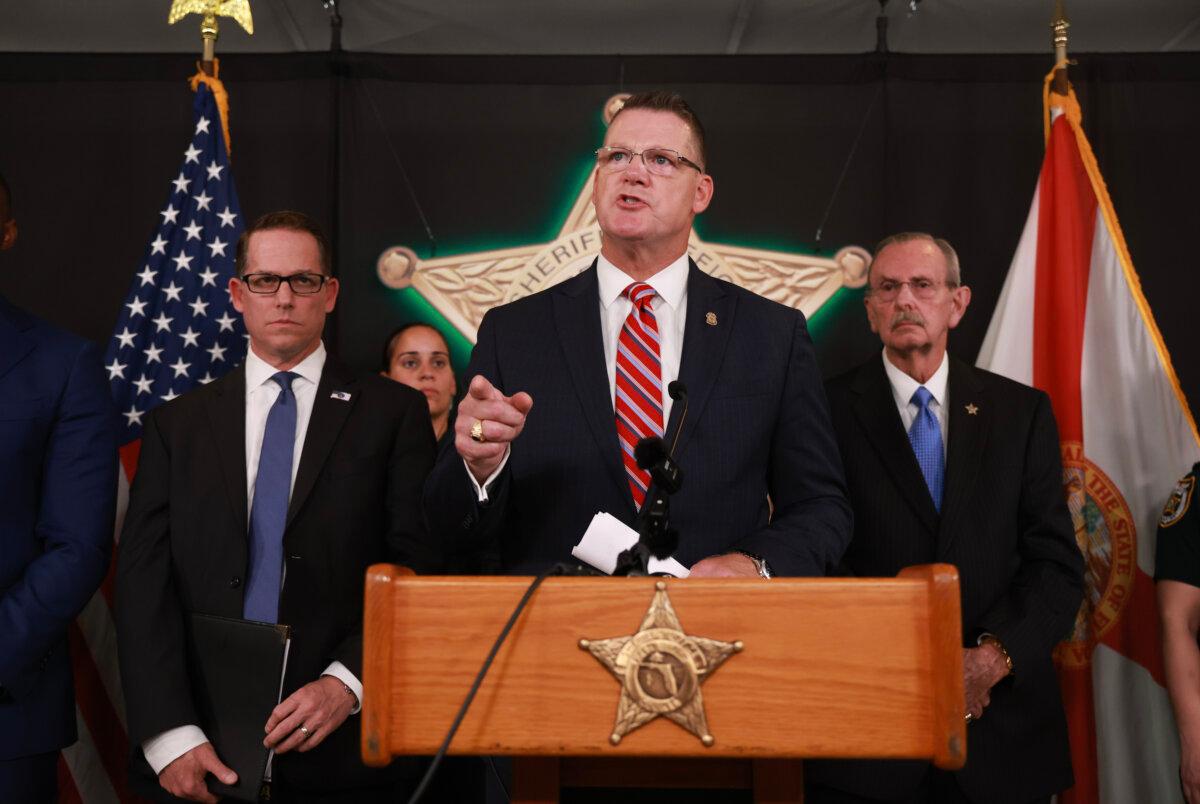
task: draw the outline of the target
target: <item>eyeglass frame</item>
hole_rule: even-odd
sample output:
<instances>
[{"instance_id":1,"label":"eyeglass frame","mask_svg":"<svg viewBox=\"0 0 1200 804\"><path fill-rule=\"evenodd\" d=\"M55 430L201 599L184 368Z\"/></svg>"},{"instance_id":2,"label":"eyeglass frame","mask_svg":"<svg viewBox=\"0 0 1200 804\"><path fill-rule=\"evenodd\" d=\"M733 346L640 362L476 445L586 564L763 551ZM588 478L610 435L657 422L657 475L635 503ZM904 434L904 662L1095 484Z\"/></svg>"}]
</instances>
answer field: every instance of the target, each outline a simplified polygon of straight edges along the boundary
<instances>
[{"instance_id":1,"label":"eyeglass frame","mask_svg":"<svg viewBox=\"0 0 1200 804\"><path fill-rule=\"evenodd\" d=\"M647 171L654 172L645 159L644 154L648 151L659 151L674 154L682 164L697 170L701 175L705 175L704 167L694 162L675 149L660 147L647 148L638 153L627 147L606 145L595 150L594 155L600 168L599 161L601 152L609 152L618 151L627 152L630 156L630 162L619 169L611 172L622 172L626 170L633 164L632 157L639 157Z\"/></svg>"},{"instance_id":2,"label":"eyeglass frame","mask_svg":"<svg viewBox=\"0 0 1200 804\"><path fill-rule=\"evenodd\" d=\"M913 297L925 301L933 298L936 290L942 287L952 290L961 286L961 283L945 281L937 282L930 281L930 293L927 297L920 296L912 283L920 281L929 281L919 277L917 279L907 280L897 282L893 280L882 280L886 282L893 282L896 286L894 293L888 297L882 296L882 289L877 286L868 285L866 289L866 295L879 299L884 302L892 302L897 298L904 286L908 286Z\"/></svg>"},{"instance_id":3,"label":"eyeglass frame","mask_svg":"<svg viewBox=\"0 0 1200 804\"><path fill-rule=\"evenodd\" d=\"M283 283L287 283L291 292L297 295L309 296L318 294L333 277L323 273L303 272L287 275L283 275L267 272L252 272L236 278L245 286L247 291L259 295L272 295L278 292ZM299 277L314 277L319 277L320 281L316 289L311 292L298 291L292 283L293 279ZM273 290L255 290L248 279L255 277L270 277L277 281Z\"/></svg>"}]
</instances>

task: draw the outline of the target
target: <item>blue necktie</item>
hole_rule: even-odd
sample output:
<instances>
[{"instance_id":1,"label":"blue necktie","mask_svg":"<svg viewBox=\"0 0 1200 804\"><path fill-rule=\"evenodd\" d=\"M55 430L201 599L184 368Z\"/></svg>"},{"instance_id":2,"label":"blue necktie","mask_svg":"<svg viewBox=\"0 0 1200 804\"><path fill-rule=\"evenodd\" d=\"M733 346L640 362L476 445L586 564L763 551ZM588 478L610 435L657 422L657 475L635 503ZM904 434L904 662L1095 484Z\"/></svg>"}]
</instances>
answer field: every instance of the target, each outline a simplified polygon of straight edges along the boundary
<instances>
[{"instance_id":1,"label":"blue necktie","mask_svg":"<svg viewBox=\"0 0 1200 804\"><path fill-rule=\"evenodd\" d=\"M910 402L917 405L919 410L908 432L908 436L936 509L940 514L943 494L945 467L940 423L929 407L932 396L931 392L922 385L914 393Z\"/></svg>"},{"instance_id":2,"label":"blue necktie","mask_svg":"<svg viewBox=\"0 0 1200 804\"><path fill-rule=\"evenodd\" d=\"M297 415L296 402L291 383L298 375L291 372L279 372L270 378L282 388L268 414L260 454L250 521L250 547L249 578L244 599L243 616L249 620L272 623L277 622L283 563L282 541L289 502Z\"/></svg>"}]
</instances>

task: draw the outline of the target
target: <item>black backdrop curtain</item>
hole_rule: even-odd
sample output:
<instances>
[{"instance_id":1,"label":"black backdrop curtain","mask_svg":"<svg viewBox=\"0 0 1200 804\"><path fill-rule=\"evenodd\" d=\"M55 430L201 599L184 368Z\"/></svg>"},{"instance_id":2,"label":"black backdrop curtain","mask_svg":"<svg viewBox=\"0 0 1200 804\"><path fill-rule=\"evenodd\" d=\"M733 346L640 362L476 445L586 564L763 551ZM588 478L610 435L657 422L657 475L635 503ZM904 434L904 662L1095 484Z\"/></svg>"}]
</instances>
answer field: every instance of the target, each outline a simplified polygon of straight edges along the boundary
<instances>
[{"instance_id":1,"label":"black backdrop curtain","mask_svg":"<svg viewBox=\"0 0 1200 804\"><path fill-rule=\"evenodd\" d=\"M284 207L306 210L337 232L336 261L344 290L330 344L354 365L375 366L382 337L399 319L430 312L408 292L384 288L375 275L375 259L387 246L407 245L424 257L551 241L587 176L591 152L604 136L600 106L614 92L664 86L682 91L705 121L717 196L696 227L706 241L828 254L847 244L871 245L893 231L919 228L947 237L958 249L975 298L950 347L960 357L974 360L1027 215L1042 156L1041 87L1050 56L461 57L304 54L226 57L220 74L230 92L233 171L246 216ZM107 338L165 199L190 127L190 56L0 54L0 168L12 183L21 234L17 248L0 256L0 292L16 303L101 343ZM1072 74L1091 139L1146 292L1190 401L1200 400L1200 358L1194 309L1200 285L1193 242L1200 218L1194 192L1200 183L1200 54L1079 55ZM844 292L819 315L814 328L824 372L838 372L879 349L861 310L861 292ZM845 166L845 177L818 244L814 236Z\"/></svg>"}]
</instances>

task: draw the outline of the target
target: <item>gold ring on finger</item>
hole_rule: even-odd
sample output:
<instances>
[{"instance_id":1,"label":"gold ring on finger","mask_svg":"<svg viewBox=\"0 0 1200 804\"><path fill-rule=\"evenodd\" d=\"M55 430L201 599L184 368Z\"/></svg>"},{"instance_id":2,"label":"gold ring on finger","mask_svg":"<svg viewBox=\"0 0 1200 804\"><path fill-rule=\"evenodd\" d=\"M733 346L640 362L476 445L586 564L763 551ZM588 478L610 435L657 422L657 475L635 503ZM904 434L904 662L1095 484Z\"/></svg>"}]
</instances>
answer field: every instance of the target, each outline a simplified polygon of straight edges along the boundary
<instances>
[{"instance_id":1,"label":"gold ring on finger","mask_svg":"<svg viewBox=\"0 0 1200 804\"><path fill-rule=\"evenodd\" d=\"M470 438L477 443L484 443L485 439L483 431L483 421L479 419L475 419L470 429Z\"/></svg>"},{"instance_id":2,"label":"gold ring on finger","mask_svg":"<svg viewBox=\"0 0 1200 804\"><path fill-rule=\"evenodd\" d=\"M309 735L310 731L306 726L302 725L299 728L299 730L305 739Z\"/></svg>"}]
</instances>

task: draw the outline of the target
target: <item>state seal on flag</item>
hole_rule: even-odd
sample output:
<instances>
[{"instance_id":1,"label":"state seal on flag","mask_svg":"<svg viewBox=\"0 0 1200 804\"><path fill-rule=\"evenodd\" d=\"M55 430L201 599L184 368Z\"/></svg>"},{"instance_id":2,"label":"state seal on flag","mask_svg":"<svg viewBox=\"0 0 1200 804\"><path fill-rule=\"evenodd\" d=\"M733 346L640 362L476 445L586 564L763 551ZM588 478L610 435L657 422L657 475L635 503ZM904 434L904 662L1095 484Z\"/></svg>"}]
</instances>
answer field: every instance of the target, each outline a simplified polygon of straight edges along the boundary
<instances>
[{"instance_id":1,"label":"state seal on flag","mask_svg":"<svg viewBox=\"0 0 1200 804\"><path fill-rule=\"evenodd\" d=\"M1136 567L1136 529L1131 511L1117 485L1094 463L1085 456L1082 443L1065 441L1061 444L1064 472L1064 484L1077 542L1085 558L1085 593L1071 636L1056 648L1055 660L1067 666L1082 667L1090 663L1093 645L1116 624L1130 598Z\"/></svg>"}]
</instances>

